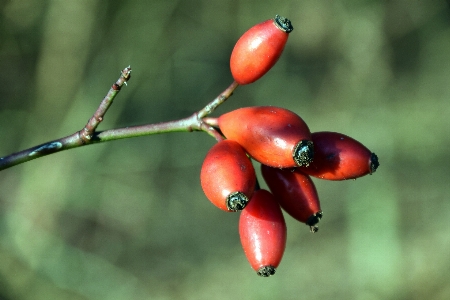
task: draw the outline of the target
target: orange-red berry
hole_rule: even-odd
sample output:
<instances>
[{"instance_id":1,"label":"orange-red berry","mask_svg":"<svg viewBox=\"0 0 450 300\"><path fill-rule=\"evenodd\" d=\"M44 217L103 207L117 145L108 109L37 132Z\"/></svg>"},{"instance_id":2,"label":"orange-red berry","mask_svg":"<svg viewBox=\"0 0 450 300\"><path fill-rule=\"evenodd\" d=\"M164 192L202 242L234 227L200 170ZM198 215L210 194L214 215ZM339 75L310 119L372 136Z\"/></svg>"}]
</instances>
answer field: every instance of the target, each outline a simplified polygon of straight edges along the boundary
<instances>
[{"instance_id":1,"label":"orange-red berry","mask_svg":"<svg viewBox=\"0 0 450 300\"><path fill-rule=\"evenodd\" d=\"M257 80L265 74L277 61L281 55L287 41L289 34L293 29L291 22L287 19L277 15L274 19L271 19L256 25L243 34L236 44L232 52L230 60L230 67L232 75L235 81L240 84L248 84Z\"/></svg>"},{"instance_id":2,"label":"orange-red berry","mask_svg":"<svg viewBox=\"0 0 450 300\"><path fill-rule=\"evenodd\" d=\"M215 205L221 209L227 211L237 211L243 209L251 197L255 188L256 180L255 171L251 162L243 148L237 142L230 140L223 140L214 145L208 152L203 163L200 176L202 188L207 198Z\"/></svg>"},{"instance_id":3,"label":"orange-red berry","mask_svg":"<svg viewBox=\"0 0 450 300\"><path fill-rule=\"evenodd\" d=\"M314 161L308 167L300 168L304 173L319 178L329 180L339 180L354 179L375 172L379 165L378 157L362 144L354 139L341 133L333 132L316 132L312 134L312 139L314 143Z\"/></svg>"},{"instance_id":4,"label":"orange-red berry","mask_svg":"<svg viewBox=\"0 0 450 300\"><path fill-rule=\"evenodd\" d=\"M261 165L261 169L263 177L274 196L284 210L295 219L310 226L311 232L316 232L318 229L317 224L322 217L322 212L318 195L314 183L308 175L304 174L297 169L279 169Z\"/></svg>"},{"instance_id":5,"label":"orange-red berry","mask_svg":"<svg viewBox=\"0 0 450 300\"><path fill-rule=\"evenodd\" d=\"M239 223L239 229L240 239L246 256L252 267L260 276L265 277L275 274L276 269L281 261L285 249L287 232L285 221L281 209L279 205L271 193L266 190L256 190L251 200L241 213Z\"/></svg>"},{"instance_id":6,"label":"orange-red berry","mask_svg":"<svg viewBox=\"0 0 450 300\"><path fill-rule=\"evenodd\" d=\"M257 106L251 107L241 108L222 115L218 119L218 123L221 131L228 138L236 141L256 160L263 164L274 167L281 168L286 168L300 166L306 166L313 160L313 145L309 128L300 116L289 110L272 106Z\"/></svg>"}]
</instances>

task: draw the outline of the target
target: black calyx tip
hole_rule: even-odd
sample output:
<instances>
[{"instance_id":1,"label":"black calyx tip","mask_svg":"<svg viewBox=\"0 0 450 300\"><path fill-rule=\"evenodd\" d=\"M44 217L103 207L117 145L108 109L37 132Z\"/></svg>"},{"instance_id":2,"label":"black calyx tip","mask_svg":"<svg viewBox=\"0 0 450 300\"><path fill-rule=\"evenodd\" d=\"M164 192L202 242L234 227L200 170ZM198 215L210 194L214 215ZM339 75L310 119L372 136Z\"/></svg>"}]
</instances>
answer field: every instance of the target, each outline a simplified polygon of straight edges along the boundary
<instances>
[{"instance_id":1,"label":"black calyx tip","mask_svg":"<svg viewBox=\"0 0 450 300\"><path fill-rule=\"evenodd\" d=\"M258 275L262 277L268 277L274 275L276 271L276 268L270 265L266 266L264 266L258 269L257 274Z\"/></svg>"},{"instance_id":2,"label":"black calyx tip","mask_svg":"<svg viewBox=\"0 0 450 300\"><path fill-rule=\"evenodd\" d=\"M322 217L323 217L323 213L322 211L318 211L318 212L310 216L307 221L306 224L310 226L310 231L313 233L317 232L319 229L317 225Z\"/></svg>"},{"instance_id":3,"label":"black calyx tip","mask_svg":"<svg viewBox=\"0 0 450 300\"><path fill-rule=\"evenodd\" d=\"M232 192L226 199L226 204L229 211L240 211L245 208L249 200L249 199L246 195L241 192Z\"/></svg>"},{"instance_id":4,"label":"black calyx tip","mask_svg":"<svg viewBox=\"0 0 450 300\"><path fill-rule=\"evenodd\" d=\"M283 31L287 33L289 33L294 30L290 20L286 18L276 15L274 19L275 25Z\"/></svg>"},{"instance_id":5,"label":"black calyx tip","mask_svg":"<svg viewBox=\"0 0 450 300\"><path fill-rule=\"evenodd\" d=\"M370 162L370 174L374 173L376 171L380 164L377 156L375 153L371 153Z\"/></svg>"},{"instance_id":6,"label":"black calyx tip","mask_svg":"<svg viewBox=\"0 0 450 300\"><path fill-rule=\"evenodd\" d=\"M307 167L313 161L314 155L314 149L313 142L308 140L302 140L294 147L293 154L293 158L297 166L303 166Z\"/></svg>"}]
</instances>

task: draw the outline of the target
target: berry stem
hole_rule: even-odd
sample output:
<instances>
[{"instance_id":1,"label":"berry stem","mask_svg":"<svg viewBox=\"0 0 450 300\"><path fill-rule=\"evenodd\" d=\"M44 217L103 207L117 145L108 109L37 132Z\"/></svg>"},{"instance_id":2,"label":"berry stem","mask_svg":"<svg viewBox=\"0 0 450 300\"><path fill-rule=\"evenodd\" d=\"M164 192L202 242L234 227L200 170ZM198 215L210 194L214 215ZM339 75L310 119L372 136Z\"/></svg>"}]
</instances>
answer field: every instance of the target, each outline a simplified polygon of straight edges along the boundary
<instances>
[{"instance_id":1,"label":"berry stem","mask_svg":"<svg viewBox=\"0 0 450 300\"><path fill-rule=\"evenodd\" d=\"M233 81L233 83L212 101L209 103L202 109L198 112L198 119L202 119L213 112L217 107L223 103L232 95L234 91L238 86L239 84L235 81Z\"/></svg>"},{"instance_id":2,"label":"berry stem","mask_svg":"<svg viewBox=\"0 0 450 300\"><path fill-rule=\"evenodd\" d=\"M203 117L203 122L213 127L214 127L218 128L219 126L218 122L218 118L210 117L205 117L204 119Z\"/></svg>"},{"instance_id":3,"label":"berry stem","mask_svg":"<svg viewBox=\"0 0 450 300\"><path fill-rule=\"evenodd\" d=\"M203 122L202 121L201 128L201 129L216 139L217 142L219 142L225 139L220 132L215 129L214 127L210 126L207 124Z\"/></svg>"},{"instance_id":4,"label":"berry stem","mask_svg":"<svg viewBox=\"0 0 450 300\"><path fill-rule=\"evenodd\" d=\"M203 118L212 113L215 109L229 98L238 85L235 81L213 100L200 110L187 118L166 122L99 131L95 131L102 121L107 111L112 104L114 99L125 83L130 79L131 67L129 66L122 70L119 79L112 86L93 115L82 129L68 136L47 142L0 158L0 171L22 163L30 161L34 159L65 150L93 144L128 138L173 132L181 132L204 131L219 141L224 139L220 132L209 124L203 121Z\"/></svg>"}]
</instances>

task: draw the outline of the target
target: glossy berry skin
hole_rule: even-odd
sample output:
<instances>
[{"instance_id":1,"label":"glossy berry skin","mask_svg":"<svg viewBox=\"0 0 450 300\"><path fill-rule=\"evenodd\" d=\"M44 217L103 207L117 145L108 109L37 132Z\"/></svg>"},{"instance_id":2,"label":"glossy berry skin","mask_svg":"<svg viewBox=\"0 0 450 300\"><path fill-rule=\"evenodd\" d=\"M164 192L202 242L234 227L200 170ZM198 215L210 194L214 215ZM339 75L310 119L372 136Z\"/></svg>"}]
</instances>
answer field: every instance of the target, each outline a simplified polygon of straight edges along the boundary
<instances>
[{"instance_id":1,"label":"glossy berry skin","mask_svg":"<svg viewBox=\"0 0 450 300\"><path fill-rule=\"evenodd\" d=\"M251 200L241 213L239 223L239 230L240 238L245 254L253 269L262 277L267 277L274 274L282 258L285 249L287 232L285 221L280 207L272 194L266 190L256 190Z\"/></svg>"},{"instance_id":2,"label":"glossy berry skin","mask_svg":"<svg viewBox=\"0 0 450 300\"><path fill-rule=\"evenodd\" d=\"M297 220L310 226L311 232L317 232L318 229L317 224L322 217L322 213L319 198L314 184L310 177L296 169L279 169L261 165L261 169L263 177L269 188L280 205L287 213Z\"/></svg>"},{"instance_id":3,"label":"glossy berry skin","mask_svg":"<svg viewBox=\"0 0 450 300\"><path fill-rule=\"evenodd\" d=\"M237 142L230 140L223 140L214 145L208 152L202 165L200 178L202 188L207 198L215 205L221 209L227 211L235 211L242 210L252 196L256 182L256 178L255 171L251 162L243 148Z\"/></svg>"},{"instance_id":4,"label":"glossy berry skin","mask_svg":"<svg viewBox=\"0 0 450 300\"><path fill-rule=\"evenodd\" d=\"M315 152L314 161L306 168L300 168L303 172L315 177L328 180L340 180L355 179L363 176L375 172L379 165L378 157L368 149L364 145L352 138L343 134L335 132L316 132L311 135L315 148Z\"/></svg>"},{"instance_id":5,"label":"glossy berry skin","mask_svg":"<svg viewBox=\"0 0 450 300\"><path fill-rule=\"evenodd\" d=\"M277 61L281 55L287 41L289 34L293 29L292 25L288 19L281 17L277 15L274 19L271 19L256 25L243 34L236 44L232 52L230 60L230 67L232 75L235 81L242 85L251 83L262 77Z\"/></svg>"},{"instance_id":6,"label":"glossy berry skin","mask_svg":"<svg viewBox=\"0 0 450 300\"><path fill-rule=\"evenodd\" d=\"M274 167L281 168L286 168L307 165L313 160L313 145L309 128L303 120L296 114L286 109L272 106L257 106L251 107L241 108L222 115L218 119L218 123L221 131L228 138L236 141L256 160L263 164Z\"/></svg>"}]
</instances>

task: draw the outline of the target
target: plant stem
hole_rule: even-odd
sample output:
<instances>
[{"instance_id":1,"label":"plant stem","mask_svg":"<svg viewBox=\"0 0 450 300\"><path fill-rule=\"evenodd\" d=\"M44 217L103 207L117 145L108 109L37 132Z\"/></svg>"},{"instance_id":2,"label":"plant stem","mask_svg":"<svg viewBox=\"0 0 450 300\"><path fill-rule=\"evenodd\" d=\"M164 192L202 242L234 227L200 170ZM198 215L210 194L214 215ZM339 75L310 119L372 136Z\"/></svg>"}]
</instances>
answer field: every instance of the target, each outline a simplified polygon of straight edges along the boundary
<instances>
[{"instance_id":1,"label":"plant stem","mask_svg":"<svg viewBox=\"0 0 450 300\"><path fill-rule=\"evenodd\" d=\"M80 137L84 143L89 143L89 141L92 137L96 129L103 119L104 115L112 104L115 97L121 89L124 84L130 79L131 75L131 67L129 66L121 71L121 75L118 80L114 83L109 91L100 104L93 116L89 120L85 126L80 132Z\"/></svg>"},{"instance_id":2,"label":"plant stem","mask_svg":"<svg viewBox=\"0 0 450 300\"><path fill-rule=\"evenodd\" d=\"M218 96L211 102L198 112L198 119L202 119L213 112L217 107L223 103L232 95L234 91L238 86L239 85L236 81L232 81L234 82Z\"/></svg>"},{"instance_id":3,"label":"plant stem","mask_svg":"<svg viewBox=\"0 0 450 300\"><path fill-rule=\"evenodd\" d=\"M203 122L213 127L219 128L217 127L219 127L218 118L209 117L205 117L204 119L203 117Z\"/></svg>"},{"instance_id":4,"label":"plant stem","mask_svg":"<svg viewBox=\"0 0 450 300\"><path fill-rule=\"evenodd\" d=\"M94 114L89 120L83 129L71 135L58 139L18 152L0 158L0 171L31 160L51 154L70 149L87 145L128 138L157 134L173 132L181 132L204 131L219 141L223 140L223 136L212 126L204 122L203 118L212 113L215 109L229 98L238 85L235 81L218 96L214 100L207 104L204 108L188 117L183 119L166 122L121 128L102 131L96 131L96 129L103 119L104 115L112 104L114 99L122 87L130 78L131 69L130 66L122 70L121 75L118 80L114 83L109 91L102 101Z\"/></svg>"}]
</instances>

